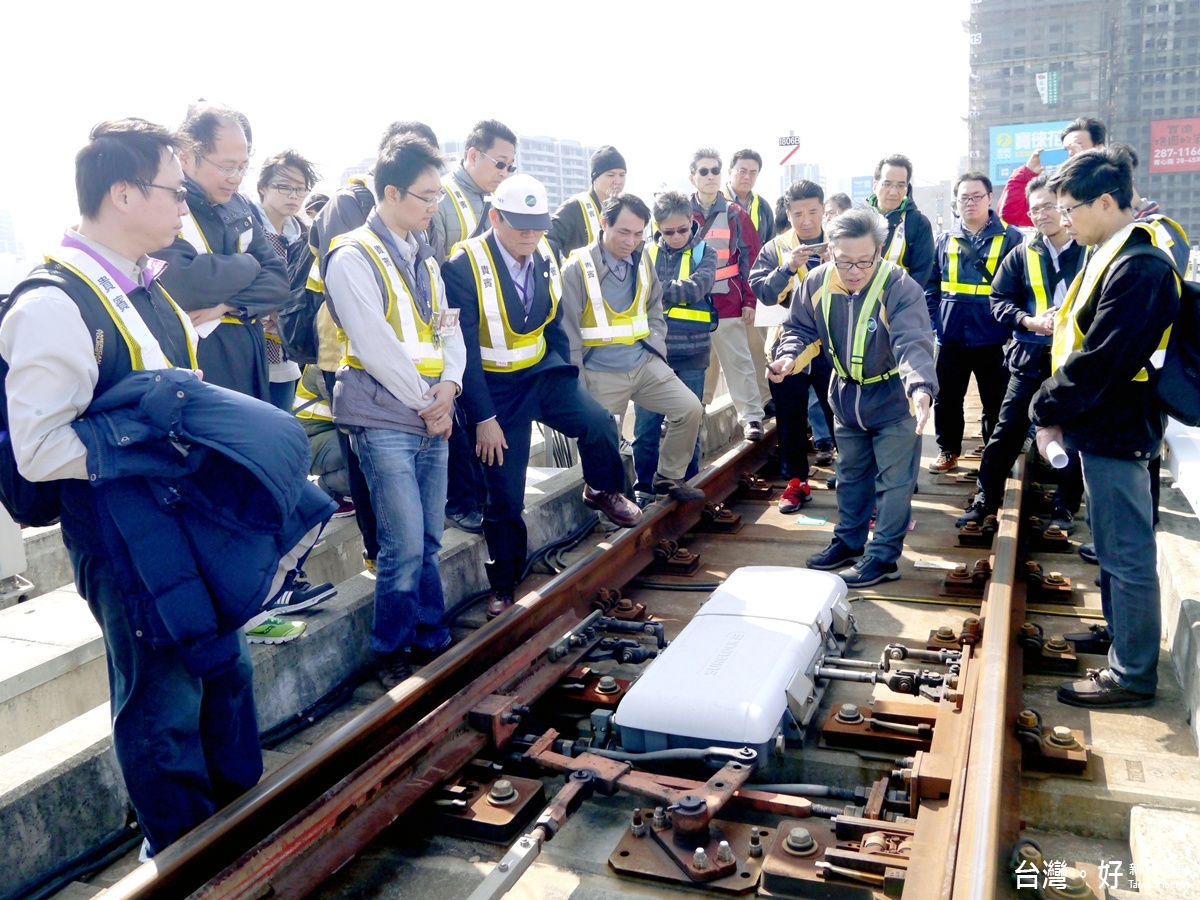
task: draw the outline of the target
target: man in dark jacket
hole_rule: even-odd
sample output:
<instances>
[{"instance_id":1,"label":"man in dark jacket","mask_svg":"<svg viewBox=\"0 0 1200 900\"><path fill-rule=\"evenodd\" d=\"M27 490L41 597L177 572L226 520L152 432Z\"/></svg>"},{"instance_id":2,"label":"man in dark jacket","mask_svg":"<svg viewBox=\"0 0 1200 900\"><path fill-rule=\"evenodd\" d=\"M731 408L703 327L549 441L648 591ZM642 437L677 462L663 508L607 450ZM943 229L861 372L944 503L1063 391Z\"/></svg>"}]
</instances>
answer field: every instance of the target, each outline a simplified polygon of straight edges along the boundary
<instances>
[{"instance_id":1,"label":"man in dark jacket","mask_svg":"<svg viewBox=\"0 0 1200 900\"><path fill-rule=\"evenodd\" d=\"M1080 452L1088 498L1090 523L1101 568L1101 600L1112 638L1107 668L1058 688L1058 700L1070 705L1094 708L1145 706L1152 702L1156 691L1161 622L1156 543L1153 529L1148 463L1159 455L1165 420L1145 366L1161 359L1166 330L1179 313L1180 282L1169 255L1155 246L1157 234L1151 224L1136 222L1131 206L1132 171L1127 157L1110 149L1082 152L1064 164L1049 181L1073 240L1092 248L1083 272L1071 287L1055 320L1051 375L1034 396L1031 409L1039 450L1049 459L1052 442Z\"/></svg>"},{"instance_id":2,"label":"man in dark jacket","mask_svg":"<svg viewBox=\"0 0 1200 900\"><path fill-rule=\"evenodd\" d=\"M973 373L983 407L982 431L985 444L997 422L1007 383L1002 350L1011 333L991 316L989 300L991 285L1001 261L1024 240L1020 231L1004 224L990 208L992 189L991 180L981 173L968 173L960 176L953 187L961 218L954 227L936 237L934 262L925 290L929 316L938 340L937 375L939 390L935 406L935 422L940 453L929 469L938 474L956 468L965 430L963 406L970 379Z\"/></svg>"},{"instance_id":3,"label":"man in dark jacket","mask_svg":"<svg viewBox=\"0 0 1200 900\"><path fill-rule=\"evenodd\" d=\"M770 240L763 248L751 271L750 283L759 300L766 306L789 306L807 273L821 264L826 246L822 229L824 193L819 184L805 180L791 184L783 196L791 227ZM796 370L786 379L769 385L775 403L781 476L789 481L779 500L780 511L787 513L799 512L803 503L812 499L807 479L809 469L808 444L809 388L814 386L830 435L833 427L827 396L832 369L824 355L817 354L806 367ZM817 452L832 450L832 444L821 441Z\"/></svg>"},{"instance_id":4,"label":"man in dark jacket","mask_svg":"<svg viewBox=\"0 0 1200 900\"><path fill-rule=\"evenodd\" d=\"M809 273L799 289L767 376L778 383L818 353L825 353L836 371L829 390L838 445L837 476L838 522L830 545L807 560L809 569L832 570L853 566L842 578L849 587L864 587L900 578L898 562L910 521L912 496L920 461L920 440L937 388L933 357L933 339L920 287L901 269L879 258L888 224L876 211L863 206L835 218L826 229L832 260ZM873 509L876 517L872 540L867 544Z\"/></svg>"},{"instance_id":5,"label":"man in dark jacket","mask_svg":"<svg viewBox=\"0 0 1200 900\"><path fill-rule=\"evenodd\" d=\"M883 258L903 267L918 284L925 285L933 265L934 243L932 229L927 217L918 210L911 194L912 164L909 158L901 154L893 154L879 161L874 171L874 192L868 199L867 204L874 207L888 220L889 234L882 251Z\"/></svg>"},{"instance_id":6,"label":"man in dark jacket","mask_svg":"<svg viewBox=\"0 0 1200 900\"><path fill-rule=\"evenodd\" d=\"M692 458L703 413L700 399L676 376L667 363L666 324L662 304L662 288L648 254L639 246L650 218L649 208L635 195L621 194L606 201L601 210L602 231L598 240L570 254L563 268L563 327L567 335L572 364L580 368L588 392L615 417L622 417L632 401L666 417L667 429L660 446L656 470L651 479L651 491L681 501L702 500L704 491L686 484L685 475Z\"/></svg>"},{"instance_id":7,"label":"man in dark jacket","mask_svg":"<svg viewBox=\"0 0 1200 900\"><path fill-rule=\"evenodd\" d=\"M492 227L482 236L464 241L442 269L449 303L458 310L467 356L462 398L475 429L475 451L483 463L489 497L484 512L484 533L491 559L486 568L492 592L487 611L491 619L512 606L515 590L523 575L527 551L527 530L522 517L532 423L537 420L569 437L576 437L585 480L584 501L624 528L640 522L641 511L621 493L625 477L619 454L617 430L611 416L583 388L577 367L570 364L570 351L562 323L561 278L554 253L544 237L550 223L545 187L531 176L515 175L498 188L488 217Z\"/></svg>"},{"instance_id":8,"label":"man in dark jacket","mask_svg":"<svg viewBox=\"0 0 1200 900\"><path fill-rule=\"evenodd\" d=\"M626 161L620 152L612 145L605 145L595 150L590 159L591 190L571 197L564 201L553 215L547 238L563 263L571 252L596 240L601 230L600 211L605 201L623 192L627 174Z\"/></svg>"},{"instance_id":9,"label":"man in dark jacket","mask_svg":"<svg viewBox=\"0 0 1200 900\"><path fill-rule=\"evenodd\" d=\"M104 535L115 525L101 514L89 477L87 450L72 426L97 397L135 369L195 368L194 330L159 282L165 264L145 255L174 241L187 210L185 180L168 131L141 119L98 124L76 159L76 182L82 221L50 255L56 283L17 286L15 302L0 326L0 353L10 367L6 382L10 434L20 472L32 482L58 481L62 500L62 532L79 590L100 625L106 647L115 752L145 839L146 856L159 852L258 781L262 771L249 656L244 640L235 632L238 651L232 663L200 676L182 645L155 645L147 637L162 620L138 616L122 571L115 569ZM260 267L246 263L247 285Z\"/></svg>"},{"instance_id":10,"label":"man in dark jacket","mask_svg":"<svg viewBox=\"0 0 1200 900\"><path fill-rule=\"evenodd\" d=\"M969 522L978 523L998 510L1006 479L1029 433L1029 401L1050 373L1050 347L1055 311L1059 308L1082 263L1083 248L1071 239L1056 210L1057 196L1047 186L1047 175L1041 174L1028 184L1029 214L1037 224L1038 234L1004 258L997 272L990 299L993 317L1012 331L1013 337L1005 358L1011 376L996 426L983 452L974 500L956 522L958 528ZM1067 468L1061 473L1050 522L1068 533L1074 529L1073 514L1078 510L1082 496L1082 478L1077 455L1073 454Z\"/></svg>"},{"instance_id":11,"label":"man in dark jacket","mask_svg":"<svg viewBox=\"0 0 1200 900\"><path fill-rule=\"evenodd\" d=\"M181 145L180 162L185 173L189 211L178 238L153 255L170 264L163 284L189 316L201 337L198 359L208 381L268 401L269 383L265 338L260 317L288 304L289 284L286 262L275 252L253 214L249 203L237 190L249 166L249 145L237 112L219 106L199 105L190 110L177 135Z\"/></svg>"},{"instance_id":12,"label":"man in dark jacket","mask_svg":"<svg viewBox=\"0 0 1200 900\"><path fill-rule=\"evenodd\" d=\"M705 372L709 362L711 344L710 333L716 326L716 318L709 294L716 270L716 258L698 237L698 227L692 219L690 198L678 192L668 191L657 196L653 209L655 236L645 246L663 290L662 303L667 328L666 339L667 362L678 378L701 400L703 395ZM639 506L653 500L653 479L657 472L663 415L636 404L633 449ZM700 443L698 438L693 455L684 475L686 481L698 473Z\"/></svg>"}]
</instances>

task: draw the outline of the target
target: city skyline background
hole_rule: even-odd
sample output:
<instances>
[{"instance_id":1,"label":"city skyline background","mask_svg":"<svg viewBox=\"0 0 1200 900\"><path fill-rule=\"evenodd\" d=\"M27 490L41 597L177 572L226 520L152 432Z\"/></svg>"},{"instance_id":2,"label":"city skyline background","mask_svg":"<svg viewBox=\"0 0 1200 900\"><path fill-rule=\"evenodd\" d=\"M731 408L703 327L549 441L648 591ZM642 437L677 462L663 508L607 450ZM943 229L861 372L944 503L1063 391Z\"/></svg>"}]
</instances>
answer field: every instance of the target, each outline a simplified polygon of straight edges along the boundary
<instances>
[{"instance_id":1,"label":"city skyline background","mask_svg":"<svg viewBox=\"0 0 1200 900\"><path fill-rule=\"evenodd\" d=\"M1200 157L1154 158L1188 135L1178 123L1196 115L1200 0L849 0L831 7L767 1L709 16L698 9L613 1L594 25L546 0L503 6L468 0L450 8L403 7L366 0L337 28L282 14L280 7L253 0L238 8L180 7L128 0L117 9L67 4L70 27L56 30L53 41L15 41L8 55L9 70L24 74L5 91L10 130L0 145L0 290L77 220L72 159L94 123L133 114L173 127L198 97L226 103L246 113L253 126L255 151L242 191L253 194L258 162L288 146L314 160L327 188L374 153L382 128L395 119L420 119L435 128L452 168L474 121L497 117L521 135L518 163L548 182L553 201L585 188L587 155L600 144L615 144L629 163L628 190L647 199L663 188L690 190L686 168L695 149L714 146L726 164L735 150L750 146L765 159L757 190L771 201L801 172L859 198L878 158L897 151L913 159L916 202L936 223L951 224L950 181L967 168L1004 175L1028 157L1030 139L1051 137L1054 125L1084 114L1108 120L1114 139L1132 142L1142 159L1137 184L1195 236L1200 227ZM7 14L13 34L38 34L46 15L26 5ZM26 260L4 272L14 246L23 249ZM799 148L779 143L792 135Z\"/></svg>"}]
</instances>

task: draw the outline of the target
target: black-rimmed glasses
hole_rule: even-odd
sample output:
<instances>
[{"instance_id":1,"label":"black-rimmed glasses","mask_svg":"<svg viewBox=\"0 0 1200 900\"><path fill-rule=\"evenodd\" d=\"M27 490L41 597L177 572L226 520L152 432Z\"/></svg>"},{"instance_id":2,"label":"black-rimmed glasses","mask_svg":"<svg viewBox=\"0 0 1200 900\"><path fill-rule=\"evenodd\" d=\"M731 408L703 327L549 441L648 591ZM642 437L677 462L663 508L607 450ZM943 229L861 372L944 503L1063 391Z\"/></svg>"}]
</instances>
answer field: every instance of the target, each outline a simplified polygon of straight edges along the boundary
<instances>
[{"instance_id":1,"label":"black-rimmed glasses","mask_svg":"<svg viewBox=\"0 0 1200 900\"><path fill-rule=\"evenodd\" d=\"M497 160L481 149L480 153L495 164L495 167L499 170L506 170L510 174L517 172L517 167L515 165L506 163L500 160Z\"/></svg>"},{"instance_id":2,"label":"black-rimmed glasses","mask_svg":"<svg viewBox=\"0 0 1200 900\"><path fill-rule=\"evenodd\" d=\"M150 182L134 182L140 186L147 188L155 188L167 191L175 195L175 199L177 203L182 203L186 202L187 196L187 190L185 186L176 187L168 186Z\"/></svg>"}]
</instances>

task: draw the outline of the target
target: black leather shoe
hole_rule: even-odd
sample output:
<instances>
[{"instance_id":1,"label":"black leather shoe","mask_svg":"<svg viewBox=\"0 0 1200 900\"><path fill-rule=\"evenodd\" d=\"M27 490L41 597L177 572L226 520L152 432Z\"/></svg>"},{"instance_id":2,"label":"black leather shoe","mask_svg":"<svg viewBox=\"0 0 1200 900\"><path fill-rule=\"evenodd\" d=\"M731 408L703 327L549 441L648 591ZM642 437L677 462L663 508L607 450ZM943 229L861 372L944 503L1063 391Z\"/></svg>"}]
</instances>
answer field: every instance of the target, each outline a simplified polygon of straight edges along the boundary
<instances>
[{"instance_id":1,"label":"black leather shoe","mask_svg":"<svg viewBox=\"0 0 1200 900\"><path fill-rule=\"evenodd\" d=\"M426 665L450 649L456 643L451 635L441 646L435 649L428 649L415 644L410 648L408 656L410 662L417 665Z\"/></svg>"},{"instance_id":2,"label":"black leather shoe","mask_svg":"<svg viewBox=\"0 0 1200 900\"><path fill-rule=\"evenodd\" d=\"M1066 683L1057 688L1057 699L1064 704L1084 708L1132 708L1148 706L1153 703L1155 695L1128 690L1117 683L1108 669L1099 670L1089 669L1084 680Z\"/></svg>"},{"instance_id":3,"label":"black leather shoe","mask_svg":"<svg viewBox=\"0 0 1200 900\"><path fill-rule=\"evenodd\" d=\"M842 568L857 562L861 557L864 551L863 546L856 549L847 547L841 540L834 538L828 546L820 552L809 557L806 562L807 567L811 569L826 571Z\"/></svg>"},{"instance_id":4,"label":"black leather shoe","mask_svg":"<svg viewBox=\"0 0 1200 900\"><path fill-rule=\"evenodd\" d=\"M702 489L691 486L682 478L677 479L669 478L660 474L656 474L653 483L654 493L658 495L668 495L671 499L681 502L688 502L705 499L705 495Z\"/></svg>"},{"instance_id":5,"label":"black leather shoe","mask_svg":"<svg viewBox=\"0 0 1200 900\"><path fill-rule=\"evenodd\" d=\"M984 499L977 494L965 511L955 520L955 527L960 528L969 523L975 523L981 525L987 516L996 514L996 509L989 509Z\"/></svg>"},{"instance_id":6,"label":"black leather shoe","mask_svg":"<svg viewBox=\"0 0 1200 900\"><path fill-rule=\"evenodd\" d=\"M445 523L447 527L453 527L468 533L477 534L483 534L483 514L477 510L472 512L445 516Z\"/></svg>"},{"instance_id":7,"label":"black leather shoe","mask_svg":"<svg viewBox=\"0 0 1200 900\"><path fill-rule=\"evenodd\" d=\"M1070 633L1064 634L1063 638L1073 644L1077 653L1104 655L1108 653L1112 643L1111 633L1107 625L1098 625L1092 624L1087 632Z\"/></svg>"},{"instance_id":8,"label":"black leather shoe","mask_svg":"<svg viewBox=\"0 0 1200 900\"><path fill-rule=\"evenodd\" d=\"M486 616L489 621L500 615L512 606L514 602L514 597L511 591L494 590L491 595L487 605Z\"/></svg>"}]
</instances>

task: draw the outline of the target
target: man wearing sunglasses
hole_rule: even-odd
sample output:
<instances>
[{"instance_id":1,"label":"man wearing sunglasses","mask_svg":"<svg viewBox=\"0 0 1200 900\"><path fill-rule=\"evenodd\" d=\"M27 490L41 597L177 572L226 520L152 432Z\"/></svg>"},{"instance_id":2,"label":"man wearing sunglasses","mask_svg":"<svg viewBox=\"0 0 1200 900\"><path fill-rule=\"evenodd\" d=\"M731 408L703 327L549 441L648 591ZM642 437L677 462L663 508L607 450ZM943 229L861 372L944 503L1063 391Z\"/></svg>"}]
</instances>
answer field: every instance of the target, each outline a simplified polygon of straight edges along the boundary
<instances>
[{"instance_id":1,"label":"man wearing sunglasses","mask_svg":"<svg viewBox=\"0 0 1200 900\"><path fill-rule=\"evenodd\" d=\"M756 441L763 437L764 404L757 378L757 369L761 362L753 358L744 323L753 321L756 299L749 283L750 270L761 248L758 234L745 211L721 193L721 160L716 149L702 148L694 153L690 165L689 179L696 189L693 195L693 216L699 227L699 235L717 259L716 279L711 293L718 316L718 327L712 336L714 350L747 440ZM715 388L717 366L710 363L705 388L706 399Z\"/></svg>"},{"instance_id":2,"label":"man wearing sunglasses","mask_svg":"<svg viewBox=\"0 0 1200 900\"><path fill-rule=\"evenodd\" d=\"M431 224L431 241L439 262L444 261L460 241L479 236L489 227L487 212L489 205L485 196L492 194L506 178L515 172L517 136L512 130L497 120L482 120L475 125L466 139L464 155L459 166L442 180L445 193Z\"/></svg>"},{"instance_id":3,"label":"man wearing sunglasses","mask_svg":"<svg viewBox=\"0 0 1200 900\"><path fill-rule=\"evenodd\" d=\"M839 517L831 544L807 560L809 569L834 570L854 565L842 578L849 587L865 587L901 577L897 566L910 520L911 500L920 464L920 440L937 387L933 338L921 288L900 268L879 257L888 233L887 221L872 208L855 208L833 220L826 229L832 259L807 275L796 294L767 376L776 384L823 352L835 369L829 390L838 448L836 491ZM873 508L876 512L873 539L867 544Z\"/></svg>"},{"instance_id":4,"label":"man wearing sunglasses","mask_svg":"<svg viewBox=\"0 0 1200 900\"><path fill-rule=\"evenodd\" d=\"M984 444L990 438L997 421L1008 382L1003 350L1012 330L993 319L990 306L991 285L1002 260L1023 242L1021 231L1001 221L991 208L992 182L983 173L967 173L958 177L953 188L960 217L951 229L938 235L934 245L934 263L925 288L930 319L938 339L937 372L939 390L935 406L935 421L939 454L928 468L933 473L946 473L957 467L964 436L964 402L972 374L983 406L982 427Z\"/></svg>"},{"instance_id":5,"label":"man wearing sunglasses","mask_svg":"<svg viewBox=\"0 0 1200 900\"><path fill-rule=\"evenodd\" d=\"M595 151L590 159L591 190L566 199L554 215L547 237L563 261L574 251L595 241L602 229L600 211L606 200L623 192L627 174L626 161L619 151L611 145L604 145Z\"/></svg>"},{"instance_id":6,"label":"man wearing sunglasses","mask_svg":"<svg viewBox=\"0 0 1200 900\"><path fill-rule=\"evenodd\" d=\"M193 106L178 131L181 164L186 177L188 215L184 217L182 233L169 245L153 254L168 264L163 284L189 316L201 337L198 358L205 380L268 402L270 398L267 350L261 318L287 304L290 294L286 262L272 248L247 199L237 191L249 167L249 145L237 111L214 105Z\"/></svg>"},{"instance_id":7,"label":"man wearing sunglasses","mask_svg":"<svg viewBox=\"0 0 1200 900\"><path fill-rule=\"evenodd\" d=\"M473 427L475 450L483 464L487 490L483 529L491 559L485 566L492 591L486 614L492 619L511 607L525 568L528 538L523 513L532 424L536 421L577 440L585 483L583 498L586 505L602 511L621 528L640 522L641 510L621 493L625 479L614 421L584 387L577 368L570 363L570 350L563 326L562 281L555 254L544 235L551 223L545 187L530 175L517 175L503 182L494 194L488 216L491 228L479 237L462 241L442 270L450 305L458 309L467 353L462 399Z\"/></svg>"}]
</instances>

